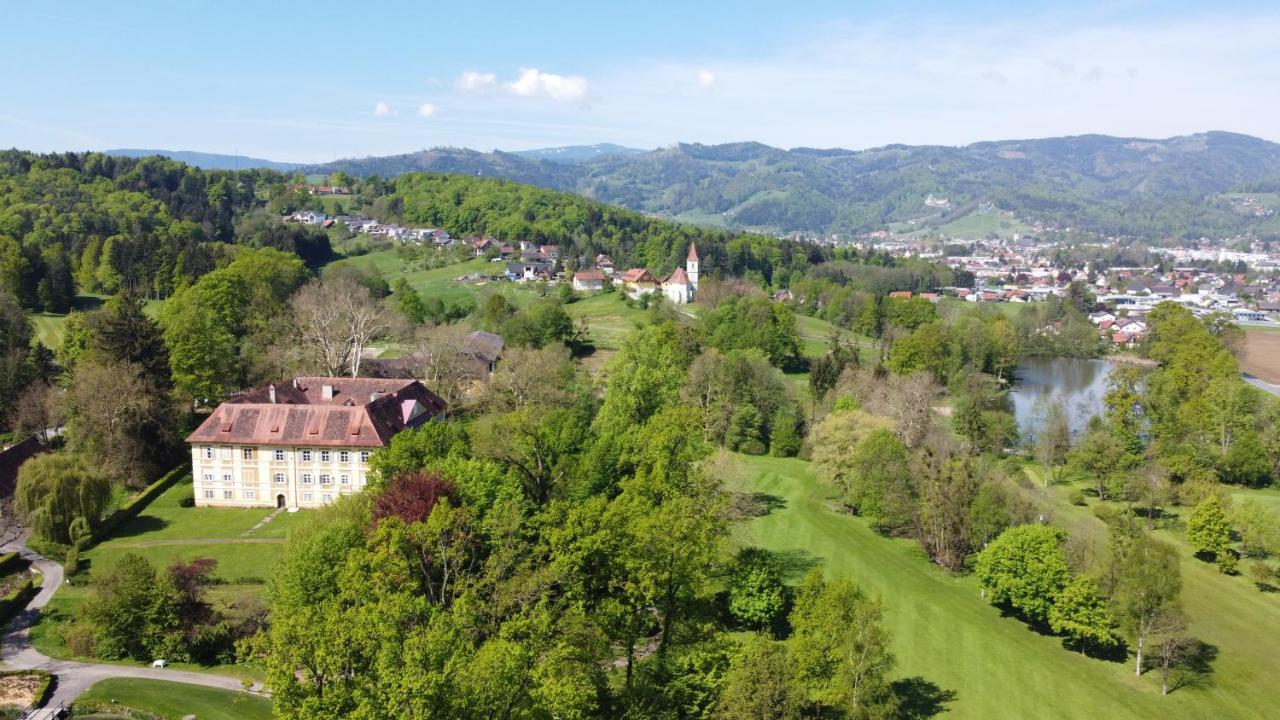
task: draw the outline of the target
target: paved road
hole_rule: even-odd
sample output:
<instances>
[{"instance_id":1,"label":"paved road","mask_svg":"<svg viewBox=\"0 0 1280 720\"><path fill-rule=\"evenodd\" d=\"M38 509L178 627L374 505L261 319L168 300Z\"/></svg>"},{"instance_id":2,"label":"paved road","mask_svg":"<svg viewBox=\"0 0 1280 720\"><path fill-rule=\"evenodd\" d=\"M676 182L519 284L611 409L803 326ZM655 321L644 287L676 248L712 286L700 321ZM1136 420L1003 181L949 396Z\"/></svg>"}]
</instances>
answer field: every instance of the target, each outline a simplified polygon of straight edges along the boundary
<instances>
[{"instance_id":1,"label":"paved road","mask_svg":"<svg viewBox=\"0 0 1280 720\"><path fill-rule=\"evenodd\" d=\"M244 689L238 678L202 673L111 664L98 664L52 659L37 651L29 641L29 630L39 618L40 610L46 606L64 582L62 566L43 557L28 549L22 539L5 544L0 550L18 552L43 574L42 587L28 605L7 627L0 642L0 665L7 670L39 669L55 675L55 687L43 711L31 716L31 720L42 720L53 717L53 709L68 705L97 682L104 679L123 677L159 680L205 686L235 691ZM255 684L250 692L262 692L261 684Z\"/></svg>"},{"instance_id":2,"label":"paved road","mask_svg":"<svg viewBox=\"0 0 1280 720\"><path fill-rule=\"evenodd\" d=\"M1247 382L1264 391L1274 395L1280 398L1280 385L1272 384L1247 373L1242 373L1243 379Z\"/></svg>"}]
</instances>

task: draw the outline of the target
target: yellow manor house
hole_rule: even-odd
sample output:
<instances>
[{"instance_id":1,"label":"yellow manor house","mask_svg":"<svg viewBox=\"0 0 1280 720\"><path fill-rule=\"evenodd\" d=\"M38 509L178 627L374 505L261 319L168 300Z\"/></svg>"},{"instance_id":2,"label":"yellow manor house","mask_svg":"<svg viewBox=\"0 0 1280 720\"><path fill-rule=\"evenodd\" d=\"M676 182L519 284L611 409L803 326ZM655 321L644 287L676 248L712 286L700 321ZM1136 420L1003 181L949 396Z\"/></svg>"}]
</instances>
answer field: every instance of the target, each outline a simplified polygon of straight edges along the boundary
<instances>
[{"instance_id":1,"label":"yellow manor house","mask_svg":"<svg viewBox=\"0 0 1280 720\"><path fill-rule=\"evenodd\" d=\"M341 496L363 490L371 452L388 444L394 434L429 421L443 414L447 404L417 380L325 377L298 377L287 383L252 390L225 401L186 439L191 446L196 506L305 508L322 506Z\"/></svg>"}]
</instances>

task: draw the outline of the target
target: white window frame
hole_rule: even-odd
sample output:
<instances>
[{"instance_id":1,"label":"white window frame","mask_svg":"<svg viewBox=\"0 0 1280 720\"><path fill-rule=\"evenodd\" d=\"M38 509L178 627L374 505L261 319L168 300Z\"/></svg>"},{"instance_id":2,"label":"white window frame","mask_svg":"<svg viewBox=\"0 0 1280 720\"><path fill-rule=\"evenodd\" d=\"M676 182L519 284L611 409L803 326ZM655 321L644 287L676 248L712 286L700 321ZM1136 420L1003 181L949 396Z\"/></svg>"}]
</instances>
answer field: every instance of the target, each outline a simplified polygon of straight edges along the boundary
<instances>
[{"instance_id":1,"label":"white window frame","mask_svg":"<svg viewBox=\"0 0 1280 720\"><path fill-rule=\"evenodd\" d=\"M308 492L303 494L302 498L303 502L313 502L313 493Z\"/></svg>"},{"instance_id":2,"label":"white window frame","mask_svg":"<svg viewBox=\"0 0 1280 720\"><path fill-rule=\"evenodd\" d=\"M351 485L351 475L344 473L339 476L339 480L341 485Z\"/></svg>"},{"instance_id":3,"label":"white window frame","mask_svg":"<svg viewBox=\"0 0 1280 720\"><path fill-rule=\"evenodd\" d=\"M339 452L339 462L344 463L350 463L350 451L343 450Z\"/></svg>"},{"instance_id":4,"label":"white window frame","mask_svg":"<svg viewBox=\"0 0 1280 720\"><path fill-rule=\"evenodd\" d=\"M245 489L244 492L244 498L247 500L256 500L256 490L250 489Z\"/></svg>"},{"instance_id":5,"label":"white window frame","mask_svg":"<svg viewBox=\"0 0 1280 720\"><path fill-rule=\"evenodd\" d=\"M203 448L204 454L204 459L211 460L215 459L215 448L212 446L206 446Z\"/></svg>"},{"instance_id":6,"label":"white window frame","mask_svg":"<svg viewBox=\"0 0 1280 720\"><path fill-rule=\"evenodd\" d=\"M361 464L366 464L370 457L371 452L366 450L360 452L359 459Z\"/></svg>"},{"instance_id":7,"label":"white window frame","mask_svg":"<svg viewBox=\"0 0 1280 720\"><path fill-rule=\"evenodd\" d=\"M204 489L204 499L215 499L215 491L212 489Z\"/></svg>"},{"instance_id":8,"label":"white window frame","mask_svg":"<svg viewBox=\"0 0 1280 720\"><path fill-rule=\"evenodd\" d=\"M302 458L302 462L311 462L313 457L312 450L308 449L301 450Z\"/></svg>"},{"instance_id":9,"label":"white window frame","mask_svg":"<svg viewBox=\"0 0 1280 720\"><path fill-rule=\"evenodd\" d=\"M284 473L275 473L272 481L276 484L286 484L286 477Z\"/></svg>"},{"instance_id":10,"label":"white window frame","mask_svg":"<svg viewBox=\"0 0 1280 720\"><path fill-rule=\"evenodd\" d=\"M222 476L222 482L225 484L232 484L233 480L232 479L232 475L228 473L224 473Z\"/></svg>"},{"instance_id":11,"label":"white window frame","mask_svg":"<svg viewBox=\"0 0 1280 720\"><path fill-rule=\"evenodd\" d=\"M223 490L223 500L234 500L234 490Z\"/></svg>"},{"instance_id":12,"label":"white window frame","mask_svg":"<svg viewBox=\"0 0 1280 720\"><path fill-rule=\"evenodd\" d=\"M320 462L325 463L331 462L331 452L328 450L320 450Z\"/></svg>"},{"instance_id":13,"label":"white window frame","mask_svg":"<svg viewBox=\"0 0 1280 720\"><path fill-rule=\"evenodd\" d=\"M211 484L215 482L215 475L212 473L203 473L203 481Z\"/></svg>"},{"instance_id":14,"label":"white window frame","mask_svg":"<svg viewBox=\"0 0 1280 720\"><path fill-rule=\"evenodd\" d=\"M302 476L302 484L309 485L313 484L314 479L312 473L304 473Z\"/></svg>"},{"instance_id":15,"label":"white window frame","mask_svg":"<svg viewBox=\"0 0 1280 720\"><path fill-rule=\"evenodd\" d=\"M276 449L273 453L274 461L285 461L286 459L285 451L281 449Z\"/></svg>"},{"instance_id":16,"label":"white window frame","mask_svg":"<svg viewBox=\"0 0 1280 720\"><path fill-rule=\"evenodd\" d=\"M323 503L328 503L332 501L332 495L329 493L322 493L321 498Z\"/></svg>"},{"instance_id":17,"label":"white window frame","mask_svg":"<svg viewBox=\"0 0 1280 720\"><path fill-rule=\"evenodd\" d=\"M242 460L254 460L254 448L250 447L242 447Z\"/></svg>"},{"instance_id":18,"label":"white window frame","mask_svg":"<svg viewBox=\"0 0 1280 720\"><path fill-rule=\"evenodd\" d=\"M319 476L319 484L324 485L331 485L333 481L332 475L327 473L321 473Z\"/></svg>"}]
</instances>

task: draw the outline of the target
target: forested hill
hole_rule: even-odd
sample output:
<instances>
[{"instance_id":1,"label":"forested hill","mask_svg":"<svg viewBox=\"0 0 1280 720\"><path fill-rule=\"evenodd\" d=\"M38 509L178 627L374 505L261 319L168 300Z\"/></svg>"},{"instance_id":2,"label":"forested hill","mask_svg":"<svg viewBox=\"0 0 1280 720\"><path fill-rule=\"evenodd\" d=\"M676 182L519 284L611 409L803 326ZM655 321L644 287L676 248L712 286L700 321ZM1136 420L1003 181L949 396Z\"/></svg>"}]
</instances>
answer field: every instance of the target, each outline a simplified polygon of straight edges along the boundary
<instances>
[{"instance_id":1,"label":"forested hill","mask_svg":"<svg viewBox=\"0 0 1280 720\"><path fill-rule=\"evenodd\" d=\"M161 156L135 159L97 153L40 155L14 150L0 152L0 295L11 293L24 309L66 313L78 293L113 294L126 287L151 298L164 298L235 258L240 246L273 248L294 253L313 266L331 259L330 236L315 226L282 222L283 215L302 209L335 211L284 174L267 170L202 170ZM598 253L608 253L618 264L668 272L683 260L690 244L697 242L705 276L749 276L761 284L777 281L776 273L802 273L810 264L828 259L818 247L767 237L664 221L582 197L504 180L457 175L411 173L387 180L372 178L351 181L353 195L340 199L343 211L365 213L384 221L445 228L457 238L484 235L513 243L522 240L559 246L565 259L593 261Z\"/></svg>"},{"instance_id":2,"label":"forested hill","mask_svg":"<svg viewBox=\"0 0 1280 720\"><path fill-rule=\"evenodd\" d=\"M359 176L389 176L420 170L506 178L578 194L641 211L770 231L865 232L908 220L961 218L985 203L1015 213L1021 221L1141 237L1225 235L1253 230L1280 235L1276 221L1244 212L1216 194L1238 190L1280 190L1280 144L1233 133L1212 132L1160 140L1091 135L1049 139L983 142L961 147L895 145L863 151L799 148L786 151L756 143L717 145L682 144L640 154L603 156L567 163L498 152L440 149L390 157L346 160L307 169L316 172L344 171ZM948 201L944 208L926 206L929 197Z\"/></svg>"},{"instance_id":3,"label":"forested hill","mask_svg":"<svg viewBox=\"0 0 1280 720\"><path fill-rule=\"evenodd\" d=\"M199 168L209 170L227 170L266 169L286 172L302 167L301 163L281 162L239 155L231 155L193 151L179 151L148 149L129 149L107 149L104 154L117 157L140 158L154 156L163 156Z\"/></svg>"}]
</instances>

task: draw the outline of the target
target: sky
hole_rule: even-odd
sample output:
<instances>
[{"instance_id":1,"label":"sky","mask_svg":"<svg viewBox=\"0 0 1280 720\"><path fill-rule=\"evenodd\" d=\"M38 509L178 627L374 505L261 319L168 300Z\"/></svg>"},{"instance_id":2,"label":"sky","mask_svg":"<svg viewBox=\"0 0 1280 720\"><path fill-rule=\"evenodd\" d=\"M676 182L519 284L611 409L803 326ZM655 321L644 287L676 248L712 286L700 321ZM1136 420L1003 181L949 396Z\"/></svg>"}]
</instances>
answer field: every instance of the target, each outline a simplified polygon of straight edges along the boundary
<instances>
[{"instance_id":1,"label":"sky","mask_svg":"<svg viewBox=\"0 0 1280 720\"><path fill-rule=\"evenodd\" d=\"M400 2L137 0L0 0L6 31L0 47L0 146L42 151L154 148L231 153L299 163L400 153L438 146L514 150L605 141L647 149L682 142L716 143L753 140L777 146L868 148L894 143L959 145L977 141L1095 133L1162 138L1209 130L1233 130L1280 142L1280 6L1266 2L1121 0L1073 3L912 0L893 2L658 0Z\"/></svg>"}]
</instances>

